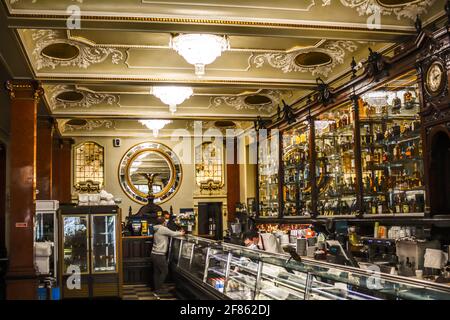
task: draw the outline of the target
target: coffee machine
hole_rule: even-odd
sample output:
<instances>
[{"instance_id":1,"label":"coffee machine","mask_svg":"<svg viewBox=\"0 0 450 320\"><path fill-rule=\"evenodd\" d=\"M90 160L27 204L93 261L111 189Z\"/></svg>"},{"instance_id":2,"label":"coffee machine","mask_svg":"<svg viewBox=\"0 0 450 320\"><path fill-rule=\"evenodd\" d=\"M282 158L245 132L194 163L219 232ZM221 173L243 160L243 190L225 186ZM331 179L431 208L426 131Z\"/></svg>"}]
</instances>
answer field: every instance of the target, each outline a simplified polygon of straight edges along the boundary
<instances>
[{"instance_id":1,"label":"coffee machine","mask_svg":"<svg viewBox=\"0 0 450 320\"><path fill-rule=\"evenodd\" d=\"M365 250L366 254L367 262L378 265L383 273L391 273L391 269L396 266L398 261L396 253L396 244L395 240L391 239L383 239L368 237L363 237L362 240Z\"/></svg>"}]
</instances>

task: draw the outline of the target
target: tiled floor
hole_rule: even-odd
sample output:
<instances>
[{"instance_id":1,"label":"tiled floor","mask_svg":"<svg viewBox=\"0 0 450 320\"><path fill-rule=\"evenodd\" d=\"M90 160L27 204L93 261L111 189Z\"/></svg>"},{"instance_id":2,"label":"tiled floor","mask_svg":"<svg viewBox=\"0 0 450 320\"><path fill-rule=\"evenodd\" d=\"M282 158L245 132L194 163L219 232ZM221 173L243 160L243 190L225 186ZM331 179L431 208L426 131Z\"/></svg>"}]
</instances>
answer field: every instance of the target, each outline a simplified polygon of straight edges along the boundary
<instances>
[{"instance_id":1,"label":"tiled floor","mask_svg":"<svg viewBox=\"0 0 450 320\"><path fill-rule=\"evenodd\" d=\"M176 300L175 294L171 293L157 295L152 292L151 288L145 285L123 285L123 300ZM173 289L174 291L174 286L170 284L165 284L164 289L168 290Z\"/></svg>"}]
</instances>

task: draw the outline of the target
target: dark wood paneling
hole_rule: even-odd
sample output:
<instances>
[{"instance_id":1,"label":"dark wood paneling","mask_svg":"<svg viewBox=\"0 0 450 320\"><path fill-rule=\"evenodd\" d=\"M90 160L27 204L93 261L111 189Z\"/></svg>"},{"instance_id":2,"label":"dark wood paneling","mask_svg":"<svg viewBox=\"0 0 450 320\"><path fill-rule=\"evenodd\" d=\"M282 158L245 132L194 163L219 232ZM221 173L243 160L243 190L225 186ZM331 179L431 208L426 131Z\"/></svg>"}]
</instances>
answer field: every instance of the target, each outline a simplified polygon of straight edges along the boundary
<instances>
[{"instance_id":1,"label":"dark wood paneling","mask_svg":"<svg viewBox=\"0 0 450 320\"><path fill-rule=\"evenodd\" d=\"M6 206L6 146L0 143L0 257L6 257L6 226L5 222Z\"/></svg>"},{"instance_id":2,"label":"dark wood paneling","mask_svg":"<svg viewBox=\"0 0 450 320\"><path fill-rule=\"evenodd\" d=\"M152 243L151 238L141 237L126 237L122 239L123 259L123 280L124 284L143 284L152 285L152 267L150 255L151 255Z\"/></svg>"},{"instance_id":3,"label":"dark wood paneling","mask_svg":"<svg viewBox=\"0 0 450 320\"><path fill-rule=\"evenodd\" d=\"M71 180L72 152L73 139L65 139L57 138L53 140L53 155L52 159L53 167L52 191L53 195L53 199L60 201L60 203L71 203Z\"/></svg>"},{"instance_id":4,"label":"dark wood paneling","mask_svg":"<svg viewBox=\"0 0 450 320\"><path fill-rule=\"evenodd\" d=\"M53 125L50 119L43 119L38 121L37 142L37 190L40 192L36 195L38 200L48 200L52 199L52 177L53 133Z\"/></svg>"}]
</instances>

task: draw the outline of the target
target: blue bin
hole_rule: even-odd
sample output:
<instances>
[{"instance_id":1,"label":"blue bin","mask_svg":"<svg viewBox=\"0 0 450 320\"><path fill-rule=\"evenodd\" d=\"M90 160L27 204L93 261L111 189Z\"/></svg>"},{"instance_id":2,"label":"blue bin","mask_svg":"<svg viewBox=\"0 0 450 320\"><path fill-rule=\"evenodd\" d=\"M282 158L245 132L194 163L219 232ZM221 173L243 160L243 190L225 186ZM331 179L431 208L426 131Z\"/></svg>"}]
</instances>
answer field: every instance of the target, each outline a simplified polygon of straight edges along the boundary
<instances>
[{"instance_id":1,"label":"blue bin","mask_svg":"<svg viewBox=\"0 0 450 320\"><path fill-rule=\"evenodd\" d=\"M47 300L47 288L43 287L45 288L38 288L38 300Z\"/></svg>"},{"instance_id":2,"label":"blue bin","mask_svg":"<svg viewBox=\"0 0 450 320\"><path fill-rule=\"evenodd\" d=\"M60 297L60 288L58 287L54 287L56 288L52 288L51 291L52 296L52 300L58 300L62 299Z\"/></svg>"}]
</instances>

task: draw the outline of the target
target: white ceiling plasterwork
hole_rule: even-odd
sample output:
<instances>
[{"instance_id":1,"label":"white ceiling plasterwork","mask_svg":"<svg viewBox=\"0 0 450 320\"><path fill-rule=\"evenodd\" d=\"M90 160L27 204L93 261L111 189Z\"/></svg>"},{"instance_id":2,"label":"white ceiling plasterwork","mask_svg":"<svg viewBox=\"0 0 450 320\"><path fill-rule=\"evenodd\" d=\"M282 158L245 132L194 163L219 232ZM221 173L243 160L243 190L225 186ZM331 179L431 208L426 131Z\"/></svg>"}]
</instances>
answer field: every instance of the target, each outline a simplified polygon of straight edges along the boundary
<instances>
[{"instance_id":1,"label":"white ceiling plasterwork","mask_svg":"<svg viewBox=\"0 0 450 320\"><path fill-rule=\"evenodd\" d=\"M238 111L243 110L256 110L260 112L265 111L266 113L270 113L274 111L275 107L279 105L283 97L282 92L275 90L262 90L256 94L259 96L264 96L270 99L270 102L258 104L251 104L247 103L246 99L251 96L255 95L254 93L250 94L245 94L229 96L225 96L211 97L210 102L210 107L219 107L223 105L226 105L234 108ZM290 92L286 95L291 96L293 92Z\"/></svg>"},{"instance_id":2,"label":"white ceiling plasterwork","mask_svg":"<svg viewBox=\"0 0 450 320\"><path fill-rule=\"evenodd\" d=\"M59 33L54 30L30 30L32 33L32 38L35 42L35 47L32 53L35 60L37 70L50 67L50 68L54 69L59 66L64 67L73 66L86 69L91 65L101 63L103 62L111 56L111 61L113 64L117 64L124 59L124 55L121 51L114 48L108 48L97 46L90 46L72 40L62 39ZM73 59L57 59L46 56L41 53L48 46L57 43L65 43L77 47L80 53Z\"/></svg>"},{"instance_id":3,"label":"white ceiling plasterwork","mask_svg":"<svg viewBox=\"0 0 450 320\"><path fill-rule=\"evenodd\" d=\"M68 123L70 120L65 121L63 125L62 124L63 132L72 131L91 131L95 129L104 127L105 128L109 129L114 128L114 124L113 121L109 120L94 120L88 119L90 120L85 120L85 123L81 125L72 125Z\"/></svg>"},{"instance_id":4,"label":"white ceiling plasterwork","mask_svg":"<svg viewBox=\"0 0 450 320\"><path fill-rule=\"evenodd\" d=\"M352 41L335 41L325 44L323 47L311 49L300 49L296 51L288 53L266 53L255 56L252 62L257 68L261 68L266 63L275 68L280 69L285 73L296 72L310 72L315 76L320 75L327 76L333 69L336 65L344 63L344 59L347 52L351 53L357 50L358 46ZM331 57L330 63L323 65L306 66L297 64L295 60L299 54L308 53L312 52L318 52L326 54Z\"/></svg>"},{"instance_id":5,"label":"white ceiling plasterwork","mask_svg":"<svg viewBox=\"0 0 450 320\"><path fill-rule=\"evenodd\" d=\"M52 110L59 108L89 108L92 106L96 106L101 104L114 105L120 106L120 96L111 94L94 92L92 91L77 89L73 89L67 85L56 85L49 90L50 102L50 106ZM82 99L78 101L69 101L58 98L59 95L66 92L72 92L74 91L82 95Z\"/></svg>"},{"instance_id":6,"label":"white ceiling plasterwork","mask_svg":"<svg viewBox=\"0 0 450 320\"><path fill-rule=\"evenodd\" d=\"M388 5L379 0L340 0L343 6L352 8L356 8L357 12L361 15L371 15L377 12L383 15L389 15L394 14L399 20L403 17L415 20L417 16L422 14L427 13L427 8L432 6L435 0L415 0L405 3L401 3L393 5Z\"/></svg>"}]
</instances>

